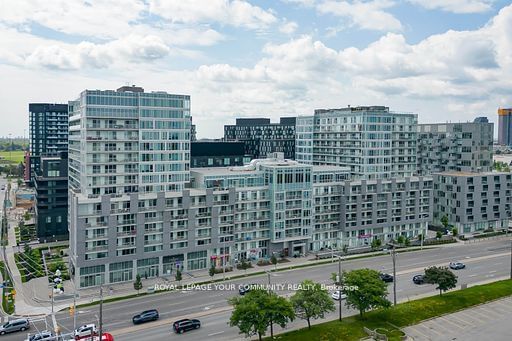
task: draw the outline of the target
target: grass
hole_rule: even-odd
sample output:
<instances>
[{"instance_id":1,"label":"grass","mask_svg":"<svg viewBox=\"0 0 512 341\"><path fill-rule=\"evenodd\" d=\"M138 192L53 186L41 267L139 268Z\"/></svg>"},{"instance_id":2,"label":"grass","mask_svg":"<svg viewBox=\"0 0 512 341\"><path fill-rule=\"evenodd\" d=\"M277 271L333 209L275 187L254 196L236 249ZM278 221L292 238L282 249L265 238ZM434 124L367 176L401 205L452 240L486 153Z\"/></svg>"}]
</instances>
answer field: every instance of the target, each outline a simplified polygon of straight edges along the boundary
<instances>
[{"instance_id":1,"label":"grass","mask_svg":"<svg viewBox=\"0 0 512 341\"><path fill-rule=\"evenodd\" d=\"M461 310L497 299L512 295L512 280L507 280L471 287L467 289L449 292L439 296L434 296L399 304L395 307L368 312L363 320L356 316L345 318L341 324L336 320L312 326L311 330L303 329L281 334L276 338L280 340L302 341L317 340L332 340L355 341L367 336L363 329L365 327L374 330L378 328L384 329L390 340L400 340L400 328L416 324L427 319Z\"/></svg>"},{"instance_id":2,"label":"grass","mask_svg":"<svg viewBox=\"0 0 512 341\"><path fill-rule=\"evenodd\" d=\"M14 151L10 152L6 151L0 151L0 163L5 163L18 164L24 160L24 151Z\"/></svg>"},{"instance_id":3,"label":"grass","mask_svg":"<svg viewBox=\"0 0 512 341\"><path fill-rule=\"evenodd\" d=\"M13 314L15 310L14 297L11 295L6 296L6 294L11 292L12 288L4 288L2 291L2 307L4 312L8 314ZM2 278L4 282L9 281L9 283L12 283L12 280L7 272L6 270L5 272L5 267L4 263L0 260L0 271L2 274Z\"/></svg>"}]
</instances>

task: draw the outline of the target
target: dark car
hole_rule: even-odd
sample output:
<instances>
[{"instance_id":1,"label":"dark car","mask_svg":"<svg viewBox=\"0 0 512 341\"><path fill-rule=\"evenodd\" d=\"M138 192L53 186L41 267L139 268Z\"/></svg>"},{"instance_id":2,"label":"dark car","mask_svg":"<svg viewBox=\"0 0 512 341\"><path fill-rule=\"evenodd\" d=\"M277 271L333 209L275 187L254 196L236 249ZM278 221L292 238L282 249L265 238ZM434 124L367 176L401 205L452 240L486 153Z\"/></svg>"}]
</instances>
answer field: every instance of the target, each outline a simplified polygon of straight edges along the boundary
<instances>
[{"instance_id":1,"label":"dark car","mask_svg":"<svg viewBox=\"0 0 512 341\"><path fill-rule=\"evenodd\" d=\"M151 310L143 311L143 312L133 317L132 320L134 324L138 324L146 322L158 320L159 316L159 314L157 310L153 309Z\"/></svg>"},{"instance_id":2,"label":"dark car","mask_svg":"<svg viewBox=\"0 0 512 341\"><path fill-rule=\"evenodd\" d=\"M465 264L464 264L460 262L449 262L451 263L449 265L450 269L457 270L463 269L465 268Z\"/></svg>"},{"instance_id":3,"label":"dark car","mask_svg":"<svg viewBox=\"0 0 512 341\"><path fill-rule=\"evenodd\" d=\"M239 293L240 295L244 295L249 292L250 292L254 285L255 284L244 284L246 285L241 285L239 288Z\"/></svg>"},{"instance_id":4,"label":"dark car","mask_svg":"<svg viewBox=\"0 0 512 341\"><path fill-rule=\"evenodd\" d=\"M420 275L422 274L418 275L415 275L412 280L416 284L423 284L425 283L424 279L424 275Z\"/></svg>"},{"instance_id":5,"label":"dark car","mask_svg":"<svg viewBox=\"0 0 512 341\"><path fill-rule=\"evenodd\" d=\"M177 321L173 323L173 328L176 334L177 333L181 334L184 332L195 329L199 329L200 327L200 321L196 319L183 319Z\"/></svg>"},{"instance_id":6,"label":"dark car","mask_svg":"<svg viewBox=\"0 0 512 341\"><path fill-rule=\"evenodd\" d=\"M392 275L385 273L380 273L379 276L382 281L387 282L393 282L393 278L394 279Z\"/></svg>"}]
</instances>

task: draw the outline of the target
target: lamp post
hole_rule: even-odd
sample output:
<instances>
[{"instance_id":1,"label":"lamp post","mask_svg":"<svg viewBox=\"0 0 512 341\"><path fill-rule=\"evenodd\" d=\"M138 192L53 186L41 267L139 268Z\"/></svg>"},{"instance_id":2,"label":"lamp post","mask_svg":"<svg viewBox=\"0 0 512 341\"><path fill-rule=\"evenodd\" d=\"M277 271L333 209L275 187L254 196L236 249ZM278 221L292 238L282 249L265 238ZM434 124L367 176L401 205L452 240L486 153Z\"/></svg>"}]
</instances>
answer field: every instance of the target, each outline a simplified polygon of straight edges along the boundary
<instances>
[{"instance_id":1,"label":"lamp post","mask_svg":"<svg viewBox=\"0 0 512 341\"><path fill-rule=\"evenodd\" d=\"M338 298L339 304L339 320L341 323L342 319L342 301L341 296L342 292L341 287L342 289L342 264L341 266L342 256L340 255L336 255L337 258L338 256L338 278L339 294Z\"/></svg>"},{"instance_id":2,"label":"lamp post","mask_svg":"<svg viewBox=\"0 0 512 341\"><path fill-rule=\"evenodd\" d=\"M393 246L392 252L393 268L393 295L394 305L395 307L397 303L396 290L396 281L397 283L396 274L396 251L394 243Z\"/></svg>"}]
</instances>

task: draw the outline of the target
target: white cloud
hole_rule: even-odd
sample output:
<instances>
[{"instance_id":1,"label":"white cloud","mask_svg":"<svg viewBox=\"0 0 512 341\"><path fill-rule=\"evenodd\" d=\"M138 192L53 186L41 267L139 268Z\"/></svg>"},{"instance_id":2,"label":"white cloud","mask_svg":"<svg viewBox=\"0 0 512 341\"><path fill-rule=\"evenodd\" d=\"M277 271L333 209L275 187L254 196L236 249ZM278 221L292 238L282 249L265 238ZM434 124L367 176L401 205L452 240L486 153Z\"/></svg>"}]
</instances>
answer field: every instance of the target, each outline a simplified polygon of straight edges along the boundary
<instances>
[{"instance_id":1,"label":"white cloud","mask_svg":"<svg viewBox=\"0 0 512 341\"><path fill-rule=\"evenodd\" d=\"M412 3L423 7L430 10L438 9L443 11L457 13L478 13L485 12L491 10L494 0L427 0L429 1L421 0L407 0Z\"/></svg>"},{"instance_id":2,"label":"white cloud","mask_svg":"<svg viewBox=\"0 0 512 341\"><path fill-rule=\"evenodd\" d=\"M344 18L349 21L348 23L362 29L382 31L398 31L402 30L402 25L399 20L385 10L395 5L394 1L388 0L356 1L343 1L325 0L322 2L317 4L316 7L317 11L321 14L330 14Z\"/></svg>"},{"instance_id":3,"label":"white cloud","mask_svg":"<svg viewBox=\"0 0 512 341\"><path fill-rule=\"evenodd\" d=\"M182 23L200 23L217 22L238 27L245 27L251 29L258 29L265 28L276 22L277 19L272 12L250 4L246 1L238 0L190 0L186 1L178 0L149 0L150 9L151 13L175 22Z\"/></svg>"},{"instance_id":4,"label":"white cloud","mask_svg":"<svg viewBox=\"0 0 512 341\"><path fill-rule=\"evenodd\" d=\"M297 23L292 21L293 22L286 22L282 24L279 28L279 31L285 34L290 34L294 33L297 29L298 28L298 24Z\"/></svg>"}]
</instances>

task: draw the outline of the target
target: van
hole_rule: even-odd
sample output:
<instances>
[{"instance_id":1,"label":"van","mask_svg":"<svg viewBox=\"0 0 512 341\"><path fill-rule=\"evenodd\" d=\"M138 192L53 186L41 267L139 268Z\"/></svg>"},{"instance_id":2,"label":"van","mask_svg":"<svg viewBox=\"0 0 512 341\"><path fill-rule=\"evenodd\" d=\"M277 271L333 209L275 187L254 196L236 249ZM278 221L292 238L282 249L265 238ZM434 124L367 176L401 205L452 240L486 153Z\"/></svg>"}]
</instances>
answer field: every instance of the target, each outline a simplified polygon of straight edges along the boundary
<instances>
[{"instance_id":1,"label":"van","mask_svg":"<svg viewBox=\"0 0 512 341\"><path fill-rule=\"evenodd\" d=\"M30 328L28 319L15 319L17 320L12 320L0 326L0 335L4 335L8 333L20 331L24 331Z\"/></svg>"}]
</instances>

